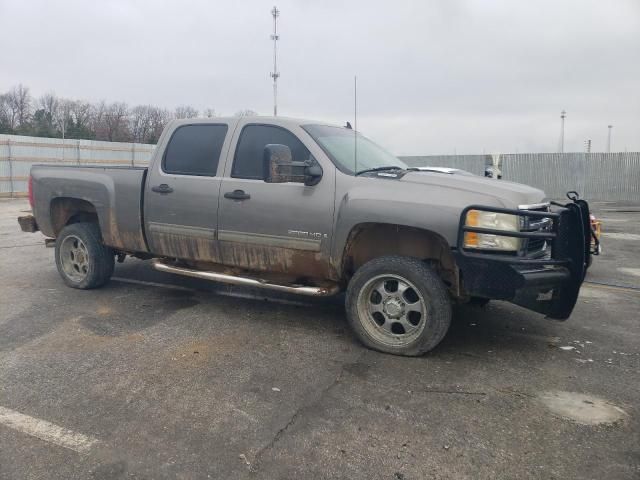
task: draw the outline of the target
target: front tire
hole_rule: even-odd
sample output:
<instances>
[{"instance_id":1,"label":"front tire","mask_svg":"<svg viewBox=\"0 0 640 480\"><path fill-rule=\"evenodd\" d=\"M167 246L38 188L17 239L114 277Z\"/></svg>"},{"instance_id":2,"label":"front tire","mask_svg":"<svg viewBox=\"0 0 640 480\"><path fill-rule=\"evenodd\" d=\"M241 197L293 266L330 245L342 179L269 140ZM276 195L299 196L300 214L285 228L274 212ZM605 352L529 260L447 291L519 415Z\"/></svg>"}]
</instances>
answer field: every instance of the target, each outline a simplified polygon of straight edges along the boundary
<instances>
[{"instance_id":1,"label":"front tire","mask_svg":"<svg viewBox=\"0 0 640 480\"><path fill-rule=\"evenodd\" d=\"M112 249L103 244L99 226L95 223L82 223L69 224L62 229L56 240L55 256L57 269L65 284L73 288L84 289L91 289L100 287L107 283L113 273L115 264L114 253Z\"/></svg>"},{"instance_id":2,"label":"front tire","mask_svg":"<svg viewBox=\"0 0 640 480\"><path fill-rule=\"evenodd\" d=\"M421 355L435 348L444 337L451 323L451 302L445 285L434 269L424 262L414 258L399 256L385 256L370 261L358 269L348 285L346 299L346 307L349 324L360 341L368 347L382 352L407 356L416 356Z\"/></svg>"}]
</instances>

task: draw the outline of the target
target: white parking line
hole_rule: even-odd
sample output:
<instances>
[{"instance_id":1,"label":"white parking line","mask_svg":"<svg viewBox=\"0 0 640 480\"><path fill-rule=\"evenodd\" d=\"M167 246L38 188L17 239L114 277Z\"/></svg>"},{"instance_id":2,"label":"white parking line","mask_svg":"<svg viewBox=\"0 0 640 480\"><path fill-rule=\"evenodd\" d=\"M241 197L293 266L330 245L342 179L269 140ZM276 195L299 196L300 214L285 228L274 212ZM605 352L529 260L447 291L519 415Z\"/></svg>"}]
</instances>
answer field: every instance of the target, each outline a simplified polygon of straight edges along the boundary
<instances>
[{"instance_id":1,"label":"white parking line","mask_svg":"<svg viewBox=\"0 0 640 480\"><path fill-rule=\"evenodd\" d=\"M617 270L623 273L631 275L640 277L640 268L635 268L619 267Z\"/></svg>"},{"instance_id":2,"label":"white parking line","mask_svg":"<svg viewBox=\"0 0 640 480\"><path fill-rule=\"evenodd\" d=\"M20 413L1 406L0 407L0 424L40 439L80 453L87 453L98 441L97 439L72 431L49 422Z\"/></svg>"},{"instance_id":3,"label":"white parking line","mask_svg":"<svg viewBox=\"0 0 640 480\"><path fill-rule=\"evenodd\" d=\"M624 233L620 233L606 232L602 234L602 235L608 238L616 239L618 240L622 240L639 241L640 239L640 234Z\"/></svg>"}]
</instances>

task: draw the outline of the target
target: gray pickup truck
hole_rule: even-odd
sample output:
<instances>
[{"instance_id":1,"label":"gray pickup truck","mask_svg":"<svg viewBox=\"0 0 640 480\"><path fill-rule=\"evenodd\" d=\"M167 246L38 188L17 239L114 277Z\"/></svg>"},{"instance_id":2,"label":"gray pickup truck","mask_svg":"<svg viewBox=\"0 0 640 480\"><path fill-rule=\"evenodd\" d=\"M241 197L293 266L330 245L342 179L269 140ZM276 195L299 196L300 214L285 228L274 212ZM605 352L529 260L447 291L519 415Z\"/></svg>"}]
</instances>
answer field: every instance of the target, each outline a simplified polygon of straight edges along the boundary
<instances>
[{"instance_id":1,"label":"gray pickup truck","mask_svg":"<svg viewBox=\"0 0 640 480\"><path fill-rule=\"evenodd\" d=\"M352 129L290 118L247 117L173 121L163 132L148 168L61 166L33 166L28 187L33 215L18 219L24 232L40 231L55 240L55 265L68 286L87 290L105 284L113 273L115 258L122 262L127 255L153 261L153 267L160 271L223 282L315 296L329 296L345 290L347 318L357 337L366 345L380 351L403 355L420 355L436 347L450 327L452 302L507 300L559 320L570 317L589 261L588 203L576 198L564 205L546 201L543 191L523 185L412 168Z\"/></svg>"}]
</instances>

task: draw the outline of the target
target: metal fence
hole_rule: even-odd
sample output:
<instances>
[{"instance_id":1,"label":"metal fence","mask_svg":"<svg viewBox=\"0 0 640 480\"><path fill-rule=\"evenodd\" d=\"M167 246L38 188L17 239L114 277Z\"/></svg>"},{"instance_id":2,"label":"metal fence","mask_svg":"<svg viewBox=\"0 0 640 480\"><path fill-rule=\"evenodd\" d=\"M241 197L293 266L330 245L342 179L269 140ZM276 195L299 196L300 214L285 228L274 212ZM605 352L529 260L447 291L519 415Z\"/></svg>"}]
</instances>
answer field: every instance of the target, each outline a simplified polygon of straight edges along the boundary
<instances>
[{"instance_id":1,"label":"metal fence","mask_svg":"<svg viewBox=\"0 0 640 480\"><path fill-rule=\"evenodd\" d=\"M530 185L544 190L549 197L562 198L567 190L576 190L587 199L621 201L640 201L640 152L623 153L503 154L499 156L499 166L502 171L503 179ZM146 144L109 142L85 140L75 140L7 135L0 135L0 197L26 196L29 171L33 164L46 163L62 165L120 165L147 166L155 146ZM498 156L486 155L445 155L441 156L410 156L400 157L411 166L439 166L463 169L478 175L483 175L486 166L491 165Z\"/></svg>"},{"instance_id":2,"label":"metal fence","mask_svg":"<svg viewBox=\"0 0 640 480\"><path fill-rule=\"evenodd\" d=\"M640 202L640 152L620 152L616 153L576 153L502 154L499 158L499 167L502 172L502 179L525 184L540 188L551 198L563 198L567 190L576 190L585 198L595 200L626 201ZM476 174L483 175L485 167L492 164L493 155L453 155L451 156L422 156L400 157L411 166L439 166L464 169Z\"/></svg>"},{"instance_id":3,"label":"metal fence","mask_svg":"<svg viewBox=\"0 0 640 480\"><path fill-rule=\"evenodd\" d=\"M468 171L478 175L483 175L487 162L490 162L491 157L487 155L439 155L435 156L404 156L398 157L410 166L414 167L427 166L456 168Z\"/></svg>"},{"instance_id":4,"label":"metal fence","mask_svg":"<svg viewBox=\"0 0 640 480\"><path fill-rule=\"evenodd\" d=\"M0 197L26 196L27 190L27 184L29 172L33 164L81 165L138 166L148 165L154 146L146 144L67 139L34 137L11 135L0 135Z\"/></svg>"}]
</instances>

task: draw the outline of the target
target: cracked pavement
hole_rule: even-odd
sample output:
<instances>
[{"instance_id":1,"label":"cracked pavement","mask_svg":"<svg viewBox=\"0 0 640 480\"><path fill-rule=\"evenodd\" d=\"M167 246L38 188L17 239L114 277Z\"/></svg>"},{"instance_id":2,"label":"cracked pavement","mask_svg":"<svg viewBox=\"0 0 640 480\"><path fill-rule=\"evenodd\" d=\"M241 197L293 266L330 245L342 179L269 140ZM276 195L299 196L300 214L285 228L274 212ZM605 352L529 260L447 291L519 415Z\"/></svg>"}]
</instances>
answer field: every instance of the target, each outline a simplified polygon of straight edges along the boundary
<instances>
[{"instance_id":1,"label":"cracked pavement","mask_svg":"<svg viewBox=\"0 0 640 480\"><path fill-rule=\"evenodd\" d=\"M494 301L485 308L457 306L451 330L439 348L422 358L402 358L371 352L357 343L348 330L341 298L316 301L215 284L154 272L147 263L130 259L117 266L113 281L100 290L78 291L65 287L56 272L52 249L44 248L42 235L20 233L15 217L28 206L25 200L0 200L0 407L50 423L96 440L83 454L0 423L0 479L163 479L237 478L244 479L473 479L496 478L631 479L640 477L640 326L638 322L639 290L587 284L572 318L561 324L509 304ZM589 280L638 288L638 243L616 235L604 240L605 256L596 259ZM588 426L549 409L542 396L557 391L594 396L624 412L616 422ZM603 212L605 232L639 234L638 213L617 212L611 203Z\"/></svg>"}]
</instances>

